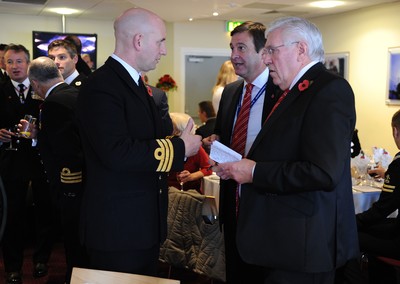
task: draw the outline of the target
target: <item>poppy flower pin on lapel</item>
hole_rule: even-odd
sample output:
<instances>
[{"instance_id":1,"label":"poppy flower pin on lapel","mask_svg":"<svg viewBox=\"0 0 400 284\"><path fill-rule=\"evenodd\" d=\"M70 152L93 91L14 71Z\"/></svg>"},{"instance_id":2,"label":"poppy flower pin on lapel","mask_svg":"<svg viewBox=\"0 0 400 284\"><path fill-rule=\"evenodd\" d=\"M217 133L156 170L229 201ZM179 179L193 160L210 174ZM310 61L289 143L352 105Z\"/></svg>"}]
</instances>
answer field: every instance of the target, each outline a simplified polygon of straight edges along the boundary
<instances>
[{"instance_id":1,"label":"poppy flower pin on lapel","mask_svg":"<svg viewBox=\"0 0 400 284\"><path fill-rule=\"evenodd\" d=\"M309 87L312 83L314 81L305 80L299 84L298 87L299 91L303 92L304 91L309 88Z\"/></svg>"}]
</instances>

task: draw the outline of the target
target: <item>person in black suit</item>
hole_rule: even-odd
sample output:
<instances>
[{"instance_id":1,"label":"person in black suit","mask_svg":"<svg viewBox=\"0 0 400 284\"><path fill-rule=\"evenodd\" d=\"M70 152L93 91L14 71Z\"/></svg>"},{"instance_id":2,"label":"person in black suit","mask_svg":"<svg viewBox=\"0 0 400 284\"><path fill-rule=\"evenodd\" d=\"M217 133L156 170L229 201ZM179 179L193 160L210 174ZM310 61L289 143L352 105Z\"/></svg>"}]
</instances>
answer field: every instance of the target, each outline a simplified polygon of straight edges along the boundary
<instances>
[{"instance_id":1,"label":"person in black suit","mask_svg":"<svg viewBox=\"0 0 400 284\"><path fill-rule=\"evenodd\" d=\"M85 249L79 243L79 222L81 199L83 192L83 182L84 160L76 121L75 108L78 93L77 89L65 83L57 65L49 57L39 57L31 62L28 73L31 84L36 92L44 101L41 106L40 123L40 128L37 135L38 145L44 164L57 208L60 213L67 266L65 283L70 282L73 267L87 267L88 259Z\"/></svg>"},{"instance_id":2,"label":"person in black suit","mask_svg":"<svg viewBox=\"0 0 400 284\"><path fill-rule=\"evenodd\" d=\"M204 138L208 137L214 133L214 130L216 118L216 114L213 106L211 101L203 101L198 104L199 108L199 112L198 110L200 120L203 124L199 127L196 129L196 133Z\"/></svg>"},{"instance_id":3,"label":"person in black suit","mask_svg":"<svg viewBox=\"0 0 400 284\"><path fill-rule=\"evenodd\" d=\"M234 29L231 33L231 59L237 75L243 78L225 86L222 95L215 125L214 134L204 139L205 147L210 146L211 141L218 140L228 147L232 146L233 131L237 121L237 115L243 104L243 99L247 85L254 85L251 95L253 105L250 110L247 132L242 135L247 135L245 143L244 156L248 153L251 146L274 102L277 98L277 89L269 77L269 72L262 60L264 52L265 38L265 27L262 23L250 22L245 22ZM220 223L223 227L225 243L226 273L226 283L263 283L263 270L259 267L246 263L238 253L236 242L236 232L237 228L236 209L237 200L236 191L239 185L233 180L220 180Z\"/></svg>"},{"instance_id":4,"label":"person in black suit","mask_svg":"<svg viewBox=\"0 0 400 284\"><path fill-rule=\"evenodd\" d=\"M47 179L37 149L33 147L31 141L24 139L18 139L17 151L7 151L11 137L16 135L7 130L18 124L25 114L29 114L37 118L39 117L39 106L43 101L34 99L32 89L27 75L27 71L30 61L29 51L23 46L11 44L7 47L5 54L6 68L11 80L5 83L0 92L0 145L0 171L6 191L8 205L7 222L2 245L4 264L8 283L16 284L22 282L23 249L25 244L24 231L27 216L26 211L26 203L29 187L32 192L36 239L36 246L33 256L34 269L33 274L36 278L47 275L47 263L51 252L52 240L51 198ZM20 84L26 89L19 95Z\"/></svg>"},{"instance_id":5,"label":"person in black suit","mask_svg":"<svg viewBox=\"0 0 400 284\"><path fill-rule=\"evenodd\" d=\"M94 71L81 88L77 103L77 114L86 166L86 174L82 204L81 219L81 238L89 253L90 267L96 269L151 275L156 275L160 244L166 238L168 192L167 174L170 170L181 171L186 157L196 154L201 144L200 136L189 134L194 125L192 120L180 138L166 138L161 116L153 99L149 94L139 73L154 69L162 56L166 54L166 29L163 20L150 11L139 8L133 8L126 11L116 19L114 26L116 38L116 46L114 52L101 67Z\"/></svg>"},{"instance_id":6,"label":"person in black suit","mask_svg":"<svg viewBox=\"0 0 400 284\"><path fill-rule=\"evenodd\" d=\"M82 47L82 43L78 36L74 35L69 35L65 37L64 40L70 43L75 46L77 53L77 59L76 68L80 74L87 76L89 76L92 72L92 70L90 68L82 58L81 55Z\"/></svg>"},{"instance_id":7,"label":"person in black suit","mask_svg":"<svg viewBox=\"0 0 400 284\"><path fill-rule=\"evenodd\" d=\"M76 65L78 61L78 55L75 46L69 42L64 40L55 40L48 45L48 57L52 59L57 65L64 79L64 82L78 89L79 90L82 85L87 77L86 75L80 74L76 68Z\"/></svg>"},{"instance_id":8,"label":"person in black suit","mask_svg":"<svg viewBox=\"0 0 400 284\"><path fill-rule=\"evenodd\" d=\"M6 72L6 66L5 62L4 57L5 50L7 46L6 44L0 44L0 84L4 83L5 81L9 79L9 77L7 73Z\"/></svg>"},{"instance_id":9,"label":"person in black suit","mask_svg":"<svg viewBox=\"0 0 400 284\"><path fill-rule=\"evenodd\" d=\"M238 162L220 164L214 168L222 180L234 180L242 185L237 231L237 244L239 252L245 262L264 267L265 273L264 283L334 283L335 269L359 255L350 170L350 142L352 138L356 120L354 95L350 85L345 79L330 72L323 66L324 54L321 34L316 26L302 18L288 17L278 19L270 24L266 34L267 41L265 47L264 63L268 66L273 82L285 91L267 118L246 157Z\"/></svg>"},{"instance_id":10,"label":"person in black suit","mask_svg":"<svg viewBox=\"0 0 400 284\"><path fill-rule=\"evenodd\" d=\"M165 136L168 136L172 135L173 131L173 126L171 118L169 114L169 110L168 99L166 93L162 90L153 86L149 85L147 75L144 73L141 74L143 80L146 85L148 92L153 98L156 105L160 113L163 123L163 128L165 131Z\"/></svg>"}]
</instances>

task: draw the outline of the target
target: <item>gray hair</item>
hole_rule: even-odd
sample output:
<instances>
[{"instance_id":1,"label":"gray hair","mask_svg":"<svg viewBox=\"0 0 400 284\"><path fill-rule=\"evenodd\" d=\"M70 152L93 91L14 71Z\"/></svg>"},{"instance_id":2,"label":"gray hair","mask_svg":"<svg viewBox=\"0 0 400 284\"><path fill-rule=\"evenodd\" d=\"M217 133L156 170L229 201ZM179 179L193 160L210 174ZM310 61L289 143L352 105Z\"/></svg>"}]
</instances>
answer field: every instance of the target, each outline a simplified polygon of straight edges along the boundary
<instances>
[{"instance_id":1,"label":"gray hair","mask_svg":"<svg viewBox=\"0 0 400 284\"><path fill-rule=\"evenodd\" d=\"M324 51L321 32L319 30L314 24L305 19L296 17L284 17L276 20L271 23L266 31L266 39L268 36L268 34L277 29L281 29L282 31L283 38L286 44L290 41L291 42L295 42L299 41L304 42L308 45L308 55L311 60L322 62L324 61Z\"/></svg>"},{"instance_id":2,"label":"gray hair","mask_svg":"<svg viewBox=\"0 0 400 284\"><path fill-rule=\"evenodd\" d=\"M53 60L48 57L43 56L37 58L32 61L29 67L28 71L28 75L30 80L36 80L42 83L45 83L54 79L59 79L63 80L63 78L57 66Z\"/></svg>"}]
</instances>

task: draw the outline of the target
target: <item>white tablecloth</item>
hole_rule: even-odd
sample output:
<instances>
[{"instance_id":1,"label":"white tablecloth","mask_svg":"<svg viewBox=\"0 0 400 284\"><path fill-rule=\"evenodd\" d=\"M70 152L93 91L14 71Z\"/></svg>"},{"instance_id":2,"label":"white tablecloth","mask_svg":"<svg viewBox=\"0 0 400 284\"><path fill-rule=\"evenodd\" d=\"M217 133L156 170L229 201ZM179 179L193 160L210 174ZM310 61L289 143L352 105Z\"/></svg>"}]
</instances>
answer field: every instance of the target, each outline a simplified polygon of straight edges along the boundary
<instances>
[{"instance_id":1,"label":"white tablecloth","mask_svg":"<svg viewBox=\"0 0 400 284\"><path fill-rule=\"evenodd\" d=\"M204 195L213 196L215 197L216 204L218 211L219 209L219 193L220 189L219 184L220 179L214 172L212 175L203 177L202 187Z\"/></svg>"},{"instance_id":2,"label":"white tablecloth","mask_svg":"<svg viewBox=\"0 0 400 284\"><path fill-rule=\"evenodd\" d=\"M360 213L370 208L374 202L378 201L381 190L378 188L368 187L363 189L367 192L362 192L353 190L353 198L355 209L355 214ZM203 178L202 188L205 195L215 196L217 208L219 209L219 177L214 173L211 175ZM363 190L362 188L355 187L355 189Z\"/></svg>"}]
</instances>

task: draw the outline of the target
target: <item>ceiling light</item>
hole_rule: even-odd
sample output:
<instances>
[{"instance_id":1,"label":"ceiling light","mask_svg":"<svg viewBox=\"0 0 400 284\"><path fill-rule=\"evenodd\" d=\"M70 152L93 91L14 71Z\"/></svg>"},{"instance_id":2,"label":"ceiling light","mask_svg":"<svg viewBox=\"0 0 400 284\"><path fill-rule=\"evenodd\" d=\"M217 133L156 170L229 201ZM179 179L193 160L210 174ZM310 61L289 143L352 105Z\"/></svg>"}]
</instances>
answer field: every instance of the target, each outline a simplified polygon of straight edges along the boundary
<instances>
[{"instance_id":1,"label":"ceiling light","mask_svg":"<svg viewBox=\"0 0 400 284\"><path fill-rule=\"evenodd\" d=\"M193 18L190 18L187 20L192 21L193 21Z\"/></svg>"},{"instance_id":2,"label":"ceiling light","mask_svg":"<svg viewBox=\"0 0 400 284\"><path fill-rule=\"evenodd\" d=\"M311 6L321 8L331 8L343 5L346 4L342 1L318 1L310 3Z\"/></svg>"},{"instance_id":3,"label":"ceiling light","mask_svg":"<svg viewBox=\"0 0 400 284\"><path fill-rule=\"evenodd\" d=\"M80 12L79 11L75 9L65 8L51 8L53 9L49 9L49 11L57 13L63 15L68 15L76 13Z\"/></svg>"},{"instance_id":4,"label":"ceiling light","mask_svg":"<svg viewBox=\"0 0 400 284\"><path fill-rule=\"evenodd\" d=\"M217 12L213 12L213 16L218 16L220 14Z\"/></svg>"}]
</instances>

